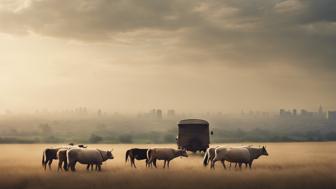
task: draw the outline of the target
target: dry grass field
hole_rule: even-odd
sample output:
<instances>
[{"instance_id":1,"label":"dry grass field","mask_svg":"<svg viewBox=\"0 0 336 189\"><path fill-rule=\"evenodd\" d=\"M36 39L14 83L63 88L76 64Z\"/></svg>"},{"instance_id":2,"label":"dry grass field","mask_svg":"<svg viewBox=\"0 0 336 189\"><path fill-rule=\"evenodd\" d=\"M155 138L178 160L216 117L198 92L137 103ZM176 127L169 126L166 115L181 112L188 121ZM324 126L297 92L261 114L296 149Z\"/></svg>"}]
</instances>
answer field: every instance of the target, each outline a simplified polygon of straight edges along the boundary
<instances>
[{"instance_id":1,"label":"dry grass field","mask_svg":"<svg viewBox=\"0 0 336 189\"><path fill-rule=\"evenodd\" d=\"M35 188L52 189L63 189L68 188L81 189L90 188L94 189L105 188L156 188L161 189L170 188L183 189L181 188L205 189L221 188L219 189L240 188L248 189L253 188L277 189L275 188L324 188L336 188L336 142L324 142L322 143L272 143L266 144L270 155L256 160L252 170L246 169L241 170L232 168L224 170L220 163L216 164L216 170L211 170L202 166L202 156L192 154L187 158L178 158L172 161L170 169L162 169L162 162L159 163L159 168L155 169L145 168L144 161L136 162L138 169L131 168L129 163L125 164L124 158L126 149L133 147L152 147L157 146L161 147L165 146L176 147L172 144L164 145L134 145L88 145L91 147L103 149L114 149L113 154L115 158L104 163L102 172L87 172L84 165L77 165L78 169L77 173L67 172L57 172L56 165L57 162L53 162L53 171L43 171L41 164L42 149L46 147L59 145L41 144L35 145L0 145L1 152L0 157L0 189L31 189Z\"/></svg>"}]
</instances>

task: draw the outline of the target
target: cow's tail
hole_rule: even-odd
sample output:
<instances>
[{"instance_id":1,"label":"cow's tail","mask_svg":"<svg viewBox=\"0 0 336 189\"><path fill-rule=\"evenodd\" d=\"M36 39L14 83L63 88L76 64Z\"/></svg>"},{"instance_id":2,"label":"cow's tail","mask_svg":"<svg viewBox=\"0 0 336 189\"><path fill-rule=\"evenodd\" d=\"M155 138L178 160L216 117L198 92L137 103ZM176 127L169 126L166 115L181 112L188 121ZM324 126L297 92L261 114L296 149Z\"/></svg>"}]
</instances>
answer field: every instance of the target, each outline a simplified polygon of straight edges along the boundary
<instances>
[{"instance_id":1,"label":"cow's tail","mask_svg":"<svg viewBox=\"0 0 336 189\"><path fill-rule=\"evenodd\" d=\"M209 148L208 148L205 153L203 160L203 165L206 166L208 165L209 159L209 154L210 156L209 152Z\"/></svg>"},{"instance_id":2,"label":"cow's tail","mask_svg":"<svg viewBox=\"0 0 336 189\"><path fill-rule=\"evenodd\" d=\"M67 162L68 163L64 164L64 169L67 170L68 170L71 165L70 166L71 161L70 163L69 152L72 150L66 150L66 158Z\"/></svg>"},{"instance_id":3,"label":"cow's tail","mask_svg":"<svg viewBox=\"0 0 336 189\"><path fill-rule=\"evenodd\" d=\"M127 162L130 155L130 150L127 150L125 156L125 164Z\"/></svg>"},{"instance_id":4,"label":"cow's tail","mask_svg":"<svg viewBox=\"0 0 336 189\"><path fill-rule=\"evenodd\" d=\"M45 160L46 162L46 150L44 150L42 156L42 166L44 167L46 163Z\"/></svg>"},{"instance_id":5,"label":"cow's tail","mask_svg":"<svg viewBox=\"0 0 336 189\"><path fill-rule=\"evenodd\" d=\"M149 149L147 151L147 160L150 160L151 156L151 151L153 150Z\"/></svg>"}]
</instances>

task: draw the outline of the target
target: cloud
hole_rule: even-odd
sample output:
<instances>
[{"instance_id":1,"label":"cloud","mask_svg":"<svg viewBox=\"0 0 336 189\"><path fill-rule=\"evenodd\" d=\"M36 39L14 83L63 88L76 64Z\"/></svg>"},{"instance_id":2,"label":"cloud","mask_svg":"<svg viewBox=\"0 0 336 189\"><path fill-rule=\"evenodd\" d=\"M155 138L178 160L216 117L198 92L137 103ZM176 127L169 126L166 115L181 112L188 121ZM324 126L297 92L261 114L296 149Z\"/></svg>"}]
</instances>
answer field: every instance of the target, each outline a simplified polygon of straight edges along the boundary
<instances>
[{"instance_id":1,"label":"cloud","mask_svg":"<svg viewBox=\"0 0 336 189\"><path fill-rule=\"evenodd\" d=\"M20 0L15 3L1 3L0 10L0 32L21 35L32 33L58 38L72 39L90 43L95 42L113 43L118 42L124 42L131 45L135 43L153 44L153 48L163 49L168 59L179 59L185 62L213 62L236 66L265 66L273 63L284 62L303 68L324 69L334 72L336 68L334 61L336 57L336 25L336 2L332 0L276 0L272 1L266 0L211 0L207 1L193 0L182 1L174 0L168 1L146 0L117 0L113 1L107 0Z\"/></svg>"},{"instance_id":2,"label":"cloud","mask_svg":"<svg viewBox=\"0 0 336 189\"><path fill-rule=\"evenodd\" d=\"M88 40L93 39L100 40L104 40L120 32L130 32L144 29L167 30L177 30L183 27L187 27L193 23L197 17L193 12L188 10L196 3L185 3L174 1L162 1L148 0L144 1L124 0L108 1L110 0L76 0L72 1L58 0L31 0L29 5L17 11L0 11L0 17L1 23L5 23L9 22L14 23L6 28L12 28L13 30L30 31L44 35L77 39L82 40Z\"/></svg>"}]
</instances>

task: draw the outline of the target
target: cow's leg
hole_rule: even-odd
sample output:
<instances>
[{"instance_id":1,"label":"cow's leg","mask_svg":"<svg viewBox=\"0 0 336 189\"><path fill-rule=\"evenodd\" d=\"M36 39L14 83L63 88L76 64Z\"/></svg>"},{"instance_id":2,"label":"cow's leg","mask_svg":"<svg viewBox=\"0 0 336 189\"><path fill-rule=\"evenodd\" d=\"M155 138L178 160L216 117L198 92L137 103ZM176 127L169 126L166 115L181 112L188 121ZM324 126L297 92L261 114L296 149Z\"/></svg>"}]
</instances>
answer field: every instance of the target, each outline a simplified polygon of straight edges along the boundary
<instances>
[{"instance_id":1,"label":"cow's leg","mask_svg":"<svg viewBox=\"0 0 336 189\"><path fill-rule=\"evenodd\" d=\"M45 169L48 169L49 166L48 165L50 160L48 158L45 162Z\"/></svg>"},{"instance_id":2,"label":"cow's leg","mask_svg":"<svg viewBox=\"0 0 336 189\"><path fill-rule=\"evenodd\" d=\"M76 171L75 164L76 166L76 162L75 162L72 167L72 170L75 171Z\"/></svg>"},{"instance_id":3,"label":"cow's leg","mask_svg":"<svg viewBox=\"0 0 336 189\"><path fill-rule=\"evenodd\" d=\"M70 164L71 171L74 171L72 172L76 171L76 168L75 168L77 161L74 161L68 164Z\"/></svg>"},{"instance_id":4,"label":"cow's leg","mask_svg":"<svg viewBox=\"0 0 336 189\"><path fill-rule=\"evenodd\" d=\"M166 164L166 160L164 160L164 164L163 168L165 168Z\"/></svg>"},{"instance_id":5,"label":"cow's leg","mask_svg":"<svg viewBox=\"0 0 336 189\"><path fill-rule=\"evenodd\" d=\"M149 165L147 166L152 168L152 164L151 166L153 160L151 156L148 160L147 164Z\"/></svg>"},{"instance_id":6,"label":"cow's leg","mask_svg":"<svg viewBox=\"0 0 336 189\"><path fill-rule=\"evenodd\" d=\"M135 162L133 157L131 160L131 164L132 163L134 168L136 168Z\"/></svg>"},{"instance_id":7,"label":"cow's leg","mask_svg":"<svg viewBox=\"0 0 336 189\"><path fill-rule=\"evenodd\" d=\"M153 159L152 164L152 166L153 164L155 168L157 168L157 164L156 163L157 159Z\"/></svg>"},{"instance_id":8,"label":"cow's leg","mask_svg":"<svg viewBox=\"0 0 336 189\"><path fill-rule=\"evenodd\" d=\"M49 170L51 170L51 166L53 159L50 159L48 164Z\"/></svg>"},{"instance_id":9,"label":"cow's leg","mask_svg":"<svg viewBox=\"0 0 336 189\"><path fill-rule=\"evenodd\" d=\"M153 162L152 162L155 168L157 168L156 162L157 160L155 158Z\"/></svg>"},{"instance_id":10,"label":"cow's leg","mask_svg":"<svg viewBox=\"0 0 336 189\"><path fill-rule=\"evenodd\" d=\"M59 160L58 165L58 167L57 171L62 170L62 162L64 161Z\"/></svg>"},{"instance_id":11,"label":"cow's leg","mask_svg":"<svg viewBox=\"0 0 336 189\"><path fill-rule=\"evenodd\" d=\"M157 167L155 161L156 163L156 159L152 157L151 157L148 162L149 165L152 169L152 166L153 164L156 169Z\"/></svg>"},{"instance_id":12,"label":"cow's leg","mask_svg":"<svg viewBox=\"0 0 336 189\"><path fill-rule=\"evenodd\" d=\"M90 164L89 165L88 163L86 168L88 172L90 168Z\"/></svg>"},{"instance_id":13,"label":"cow's leg","mask_svg":"<svg viewBox=\"0 0 336 189\"><path fill-rule=\"evenodd\" d=\"M241 171L242 168L242 163L239 163L239 167Z\"/></svg>"},{"instance_id":14,"label":"cow's leg","mask_svg":"<svg viewBox=\"0 0 336 189\"><path fill-rule=\"evenodd\" d=\"M217 160L218 159L213 159L211 162L211 166L210 167L211 169L215 169L215 164Z\"/></svg>"},{"instance_id":15,"label":"cow's leg","mask_svg":"<svg viewBox=\"0 0 336 189\"><path fill-rule=\"evenodd\" d=\"M64 160L63 169L66 171L68 171L68 166L67 159Z\"/></svg>"},{"instance_id":16,"label":"cow's leg","mask_svg":"<svg viewBox=\"0 0 336 189\"><path fill-rule=\"evenodd\" d=\"M97 164L98 168L98 171L101 171L101 164Z\"/></svg>"},{"instance_id":17,"label":"cow's leg","mask_svg":"<svg viewBox=\"0 0 336 189\"><path fill-rule=\"evenodd\" d=\"M252 161L248 163L250 170L252 167Z\"/></svg>"},{"instance_id":18,"label":"cow's leg","mask_svg":"<svg viewBox=\"0 0 336 189\"><path fill-rule=\"evenodd\" d=\"M43 161L43 167L45 171L46 169L47 163L47 159L46 161Z\"/></svg>"},{"instance_id":19,"label":"cow's leg","mask_svg":"<svg viewBox=\"0 0 336 189\"><path fill-rule=\"evenodd\" d=\"M76 162L72 162L71 164L69 163L71 170L72 172L73 170L73 172L77 170L75 168Z\"/></svg>"},{"instance_id":20,"label":"cow's leg","mask_svg":"<svg viewBox=\"0 0 336 189\"><path fill-rule=\"evenodd\" d=\"M146 166L148 167L152 167L152 166L149 161L149 160L150 159L146 160Z\"/></svg>"},{"instance_id":21,"label":"cow's leg","mask_svg":"<svg viewBox=\"0 0 336 189\"><path fill-rule=\"evenodd\" d=\"M146 167L152 167L152 164L154 164L154 160L152 163L149 163L149 159L146 159Z\"/></svg>"},{"instance_id":22,"label":"cow's leg","mask_svg":"<svg viewBox=\"0 0 336 189\"><path fill-rule=\"evenodd\" d=\"M167 166L169 169L170 160L168 160L167 162Z\"/></svg>"},{"instance_id":23,"label":"cow's leg","mask_svg":"<svg viewBox=\"0 0 336 189\"><path fill-rule=\"evenodd\" d=\"M222 166L223 164L224 169L226 169L225 162L224 161L226 160L221 160Z\"/></svg>"},{"instance_id":24,"label":"cow's leg","mask_svg":"<svg viewBox=\"0 0 336 189\"><path fill-rule=\"evenodd\" d=\"M155 167L156 168L155 160L154 160L150 162L148 160L148 167L152 168Z\"/></svg>"}]
</instances>

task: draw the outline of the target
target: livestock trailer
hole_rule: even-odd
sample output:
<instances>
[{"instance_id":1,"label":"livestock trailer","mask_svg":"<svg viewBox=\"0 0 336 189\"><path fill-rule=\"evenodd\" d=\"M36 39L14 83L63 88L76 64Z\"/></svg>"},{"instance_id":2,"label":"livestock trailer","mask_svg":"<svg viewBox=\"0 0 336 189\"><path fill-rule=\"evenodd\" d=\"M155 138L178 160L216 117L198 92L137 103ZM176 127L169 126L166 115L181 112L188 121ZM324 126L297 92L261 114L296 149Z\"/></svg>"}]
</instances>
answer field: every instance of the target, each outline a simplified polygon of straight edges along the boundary
<instances>
[{"instance_id":1,"label":"livestock trailer","mask_svg":"<svg viewBox=\"0 0 336 189\"><path fill-rule=\"evenodd\" d=\"M209 124L207 121L200 119L184 119L186 120L181 120L178 124L178 135L176 139L177 140L177 144L179 149L186 149L186 150L194 152L201 151L205 152L206 150L209 146L210 141L209 130Z\"/></svg>"}]
</instances>

